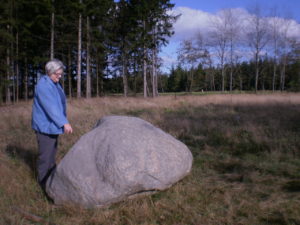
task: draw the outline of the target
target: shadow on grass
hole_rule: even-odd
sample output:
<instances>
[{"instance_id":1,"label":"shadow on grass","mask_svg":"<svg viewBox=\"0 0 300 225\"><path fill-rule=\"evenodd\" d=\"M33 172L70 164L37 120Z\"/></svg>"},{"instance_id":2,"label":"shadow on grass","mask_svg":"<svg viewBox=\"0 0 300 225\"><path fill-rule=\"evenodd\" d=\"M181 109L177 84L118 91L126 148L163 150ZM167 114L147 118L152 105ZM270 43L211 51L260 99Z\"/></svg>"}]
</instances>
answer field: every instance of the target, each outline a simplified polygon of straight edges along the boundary
<instances>
[{"instance_id":1,"label":"shadow on grass","mask_svg":"<svg viewBox=\"0 0 300 225\"><path fill-rule=\"evenodd\" d=\"M35 173L36 169L36 162L38 155L38 153L31 149L27 149L17 145L7 145L6 149L5 150L6 153L11 159L23 162L29 166L33 173Z\"/></svg>"}]
</instances>

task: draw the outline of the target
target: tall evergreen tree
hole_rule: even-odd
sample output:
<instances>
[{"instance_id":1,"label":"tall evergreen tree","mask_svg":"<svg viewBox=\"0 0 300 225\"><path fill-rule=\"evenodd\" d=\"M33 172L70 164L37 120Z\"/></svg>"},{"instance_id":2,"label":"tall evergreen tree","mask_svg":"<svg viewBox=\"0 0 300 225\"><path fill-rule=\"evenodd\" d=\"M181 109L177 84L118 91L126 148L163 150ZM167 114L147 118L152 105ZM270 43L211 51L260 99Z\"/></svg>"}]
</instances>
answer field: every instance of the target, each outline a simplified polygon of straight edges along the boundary
<instances>
[{"instance_id":1,"label":"tall evergreen tree","mask_svg":"<svg viewBox=\"0 0 300 225\"><path fill-rule=\"evenodd\" d=\"M79 12L78 19L78 44L77 57L78 55L77 64L77 98L80 98L81 96L81 74L82 56L82 12ZM79 0L79 3L82 4L82 0Z\"/></svg>"}]
</instances>

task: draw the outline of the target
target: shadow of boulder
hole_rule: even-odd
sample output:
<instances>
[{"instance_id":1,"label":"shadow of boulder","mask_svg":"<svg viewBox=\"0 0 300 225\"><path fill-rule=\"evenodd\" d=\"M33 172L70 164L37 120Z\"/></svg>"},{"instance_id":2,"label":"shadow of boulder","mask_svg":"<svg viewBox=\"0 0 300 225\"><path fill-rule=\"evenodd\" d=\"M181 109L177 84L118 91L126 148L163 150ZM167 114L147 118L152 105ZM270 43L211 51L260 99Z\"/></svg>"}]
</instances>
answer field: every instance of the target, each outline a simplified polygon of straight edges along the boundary
<instances>
[{"instance_id":1,"label":"shadow of boulder","mask_svg":"<svg viewBox=\"0 0 300 225\"><path fill-rule=\"evenodd\" d=\"M287 182L283 185L282 189L283 188L286 192L300 192L300 180L292 180Z\"/></svg>"}]
</instances>

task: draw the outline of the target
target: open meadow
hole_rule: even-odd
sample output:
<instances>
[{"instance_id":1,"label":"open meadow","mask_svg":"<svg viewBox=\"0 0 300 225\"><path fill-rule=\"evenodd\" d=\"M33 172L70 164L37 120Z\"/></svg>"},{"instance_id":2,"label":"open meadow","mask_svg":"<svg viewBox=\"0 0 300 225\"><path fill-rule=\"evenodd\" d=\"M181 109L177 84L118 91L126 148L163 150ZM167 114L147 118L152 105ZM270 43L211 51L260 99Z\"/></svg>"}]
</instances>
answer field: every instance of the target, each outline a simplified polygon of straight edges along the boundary
<instances>
[{"instance_id":1,"label":"open meadow","mask_svg":"<svg viewBox=\"0 0 300 225\"><path fill-rule=\"evenodd\" d=\"M194 159L191 174L167 190L153 195L135 198L103 208L95 209L85 209L75 206L56 206L47 200L36 181L36 167L37 147L35 135L31 128L31 102L22 102L15 105L0 106L0 224L46 224L73 225L128 225L157 225L220 225L225 224L240 225L277 224L300 225L300 94L285 93L283 94L223 94L188 96L162 96L154 99L113 97L73 100L68 100L68 115L74 130L73 135L60 135L59 142L58 161L63 157L80 136L89 131L100 118L106 115L121 115L136 116L146 120L184 142L192 152ZM27 217L24 212L43 218L44 221L38 223Z\"/></svg>"}]
</instances>

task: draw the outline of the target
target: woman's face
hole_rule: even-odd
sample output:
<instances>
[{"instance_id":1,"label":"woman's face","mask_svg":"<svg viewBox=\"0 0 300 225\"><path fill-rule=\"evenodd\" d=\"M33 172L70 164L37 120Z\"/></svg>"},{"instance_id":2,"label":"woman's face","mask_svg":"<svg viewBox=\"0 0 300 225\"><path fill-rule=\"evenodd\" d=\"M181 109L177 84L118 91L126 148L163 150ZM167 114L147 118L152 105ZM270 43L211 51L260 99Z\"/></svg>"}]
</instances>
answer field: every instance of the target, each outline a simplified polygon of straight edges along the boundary
<instances>
[{"instance_id":1,"label":"woman's face","mask_svg":"<svg viewBox=\"0 0 300 225\"><path fill-rule=\"evenodd\" d=\"M63 71L64 70L60 69L58 70L54 73L49 75L50 79L55 83L59 82L60 79L63 73Z\"/></svg>"}]
</instances>

